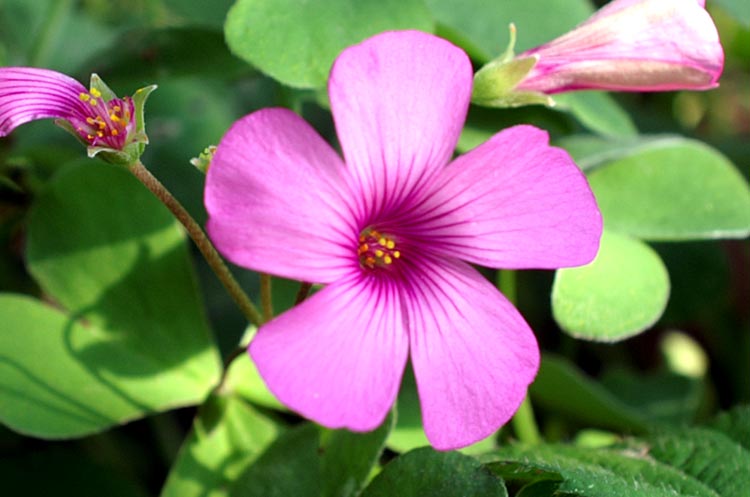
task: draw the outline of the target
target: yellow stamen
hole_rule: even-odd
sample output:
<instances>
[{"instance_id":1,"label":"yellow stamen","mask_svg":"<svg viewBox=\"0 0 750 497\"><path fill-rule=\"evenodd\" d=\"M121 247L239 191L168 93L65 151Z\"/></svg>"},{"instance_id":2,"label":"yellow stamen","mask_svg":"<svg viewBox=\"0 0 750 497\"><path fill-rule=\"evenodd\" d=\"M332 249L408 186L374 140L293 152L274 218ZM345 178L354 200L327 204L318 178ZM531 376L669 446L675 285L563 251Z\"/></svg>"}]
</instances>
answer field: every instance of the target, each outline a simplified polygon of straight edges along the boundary
<instances>
[{"instance_id":1,"label":"yellow stamen","mask_svg":"<svg viewBox=\"0 0 750 497\"><path fill-rule=\"evenodd\" d=\"M396 259L400 258L400 251L394 251L393 253L393 257Z\"/></svg>"},{"instance_id":2,"label":"yellow stamen","mask_svg":"<svg viewBox=\"0 0 750 497\"><path fill-rule=\"evenodd\" d=\"M98 89L94 88L91 88L90 93L93 96L99 98L103 95L101 93Z\"/></svg>"},{"instance_id":3,"label":"yellow stamen","mask_svg":"<svg viewBox=\"0 0 750 497\"><path fill-rule=\"evenodd\" d=\"M395 245L395 242L392 240L388 239L386 245L385 243L386 248L390 250L394 249Z\"/></svg>"},{"instance_id":4,"label":"yellow stamen","mask_svg":"<svg viewBox=\"0 0 750 497\"><path fill-rule=\"evenodd\" d=\"M88 101L90 99L90 95L86 93L80 93L79 95L79 99L84 102Z\"/></svg>"},{"instance_id":5,"label":"yellow stamen","mask_svg":"<svg viewBox=\"0 0 750 497\"><path fill-rule=\"evenodd\" d=\"M391 256L387 255L385 255L385 257L383 259L385 263L386 264L388 265L392 263L392 259Z\"/></svg>"},{"instance_id":6,"label":"yellow stamen","mask_svg":"<svg viewBox=\"0 0 750 497\"><path fill-rule=\"evenodd\" d=\"M111 131L111 135L114 136L118 136L118 134L119 134L117 129L112 129Z\"/></svg>"}]
</instances>

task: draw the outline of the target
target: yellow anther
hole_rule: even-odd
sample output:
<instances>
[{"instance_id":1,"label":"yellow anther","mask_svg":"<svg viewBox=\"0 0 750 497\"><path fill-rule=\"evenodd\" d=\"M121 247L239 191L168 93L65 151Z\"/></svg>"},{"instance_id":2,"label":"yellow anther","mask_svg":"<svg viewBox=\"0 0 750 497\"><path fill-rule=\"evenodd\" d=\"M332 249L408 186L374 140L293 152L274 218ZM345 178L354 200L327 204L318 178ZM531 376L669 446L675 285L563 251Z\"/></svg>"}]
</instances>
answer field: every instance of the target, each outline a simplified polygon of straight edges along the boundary
<instances>
[{"instance_id":1,"label":"yellow anther","mask_svg":"<svg viewBox=\"0 0 750 497\"><path fill-rule=\"evenodd\" d=\"M117 129L112 129L111 131L111 135L113 136L117 136L119 134Z\"/></svg>"},{"instance_id":2,"label":"yellow anther","mask_svg":"<svg viewBox=\"0 0 750 497\"><path fill-rule=\"evenodd\" d=\"M383 250L377 249L375 252L376 257L382 258L384 254Z\"/></svg>"},{"instance_id":3,"label":"yellow anther","mask_svg":"<svg viewBox=\"0 0 750 497\"><path fill-rule=\"evenodd\" d=\"M400 258L400 251L394 251L392 255L396 259Z\"/></svg>"},{"instance_id":4,"label":"yellow anther","mask_svg":"<svg viewBox=\"0 0 750 497\"><path fill-rule=\"evenodd\" d=\"M86 93L81 93L80 92L79 97L80 100L85 102L89 100L90 99L90 95Z\"/></svg>"},{"instance_id":5,"label":"yellow anther","mask_svg":"<svg viewBox=\"0 0 750 497\"><path fill-rule=\"evenodd\" d=\"M91 117L87 117L86 120L87 123L91 125L94 125L96 123L95 119Z\"/></svg>"},{"instance_id":6,"label":"yellow anther","mask_svg":"<svg viewBox=\"0 0 750 497\"><path fill-rule=\"evenodd\" d=\"M381 246L386 246L386 238L384 237L379 237L378 242Z\"/></svg>"},{"instance_id":7,"label":"yellow anther","mask_svg":"<svg viewBox=\"0 0 750 497\"><path fill-rule=\"evenodd\" d=\"M93 96L98 98L101 97L101 93L98 89L94 88L91 88L90 93Z\"/></svg>"},{"instance_id":8,"label":"yellow anther","mask_svg":"<svg viewBox=\"0 0 750 497\"><path fill-rule=\"evenodd\" d=\"M105 122L101 120L98 120L98 127L102 130L106 128L107 126Z\"/></svg>"},{"instance_id":9,"label":"yellow anther","mask_svg":"<svg viewBox=\"0 0 750 497\"><path fill-rule=\"evenodd\" d=\"M97 131L97 133L96 133L98 137L103 138L104 134L102 131Z\"/></svg>"},{"instance_id":10,"label":"yellow anther","mask_svg":"<svg viewBox=\"0 0 750 497\"><path fill-rule=\"evenodd\" d=\"M119 105L115 105L113 108L113 110L116 114L117 113L121 112L122 109L121 108Z\"/></svg>"},{"instance_id":11,"label":"yellow anther","mask_svg":"<svg viewBox=\"0 0 750 497\"><path fill-rule=\"evenodd\" d=\"M392 240L388 239L386 245L385 243L386 248L390 250L395 248L395 242Z\"/></svg>"},{"instance_id":12,"label":"yellow anther","mask_svg":"<svg viewBox=\"0 0 750 497\"><path fill-rule=\"evenodd\" d=\"M385 257L383 259L385 263L386 264L388 265L392 263L392 259L391 256L387 255L385 255Z\"/></svg>"},{"instance_id":13,"label":"yellow anther","mask_svg":"<svg viewBox=\"0 0 750 497\"><path fill-rule=\"evenodd\" d=\"M114 122L118 122L120 119L115 113L111 113L109 116L112 121Z\"/></svg>"},{"instance_id":14,"label":"yellow anther","mask_svg":"<svg viewBox=\"0 0 750 497\"><path fill-rule=\"evenodd\" d=\"M98 102L96 99L93 98L89 100L90 105L95 106L97 106Z\"/></svg>"}]
</instances>

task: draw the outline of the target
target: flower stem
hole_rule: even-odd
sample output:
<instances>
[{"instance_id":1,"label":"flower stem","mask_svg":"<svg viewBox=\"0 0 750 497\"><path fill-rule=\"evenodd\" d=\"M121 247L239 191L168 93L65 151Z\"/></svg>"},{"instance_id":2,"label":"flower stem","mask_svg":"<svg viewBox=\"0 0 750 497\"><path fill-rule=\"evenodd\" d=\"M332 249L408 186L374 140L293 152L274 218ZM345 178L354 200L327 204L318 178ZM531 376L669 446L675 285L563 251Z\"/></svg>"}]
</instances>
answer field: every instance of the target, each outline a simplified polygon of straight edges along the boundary
<instances>
[{"instance_id":1,"label":"flower stem","mask_svg":"<svg viewBox=\"0 0 750 497\"><path fill-rule=\"evenodd\" d=\"M537 426L530 398L527 392L526 397L521 404L513 417L511 421L515 433L519 440L525 443L533 445L541 443L541 436ZM498 287L508 300L515 305L517 304L517 294L516 275L515 271L507 270L498 271L496 283Z\"/></svg>"},{"instance_id":2,"label":"flower stem","mask_svg":"<svg viewBox=\"0 0 750 497\"><path fill-rule=\"evenodd\" d=\"M181 204L164 186L139 160L129 166L130 171L166 206L183 226L202 254L204 258L242 312L251 323L259 326L263 321L262 316L234 278L226 265L202 229Z\"/></svg>"},{"instance_id":3,"label":"flower stem","mask_svg":"<svg viewBox=\"0 0 750 497\"><path fill-rule=\"evenodd\" d=\"M541 437L535 419L532 406L528 394L511 420L511 422L515 433L519 440L527 444L534 445L541 443Z\"/></svg>"},{"instance_id":4,"label":"flower stem","mask_svg":"<svg viewBox=\"0 0 750 497\"><path fill-rule=\"evenodd\" d=\"M264 322L271 320L273 317L272 290L272 280L270 275L265 273L260 273L260 294L262 314Z\"/></svg>"}]
</instances>

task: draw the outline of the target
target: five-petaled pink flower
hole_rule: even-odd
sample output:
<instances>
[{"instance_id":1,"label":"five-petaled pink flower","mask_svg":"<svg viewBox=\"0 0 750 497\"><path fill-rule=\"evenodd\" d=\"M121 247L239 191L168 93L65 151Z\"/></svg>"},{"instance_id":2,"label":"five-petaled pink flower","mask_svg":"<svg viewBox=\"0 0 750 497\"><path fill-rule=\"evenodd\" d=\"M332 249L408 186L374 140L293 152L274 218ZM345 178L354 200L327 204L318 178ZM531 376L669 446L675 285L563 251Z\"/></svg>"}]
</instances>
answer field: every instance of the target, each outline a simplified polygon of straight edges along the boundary
<instances>
[{"instance_id":1,"label":"five-petaled pink flower","mask_svg":"<svg viewBox=\"0 0 750 497\"><path fill-rule=\"evenodd\" d=\"M536 57L539 61L515 89L519 91L530 91L552 94L565 91L585 89L599 89L621 91L665 91L687 89L700 90L714 88L723 69L724 56L715 25L704 8L706 0L613 0L574 30L546 44L520 54L517 58Z\"/></svg>"},{"instance_id":2,"label":"five-petaled pink flower","mask_svg":"<svg viewBox=\"0 0 750 497\"><path fill-rule=\"evenodd\" d=\"M407 31L382 33L344 51L334 63L327 88L344 161L305 121L290 111L277 108L261 110L238 120L221 140L207 174L205 201L209 215L208 232L221 252L238 265L275 275L327 285L304 302L262 326L248 349L269 389L291 409L328 427L367 431L381 423L396 397L407 359L411 359L417 382L426 434L436 449L450 449L468 445L493 433L515 413L538 369L539 350L533 333L515 307L469 263L510 269L567 267L589 263L597 252L602 227L600 214L584 176L565 151L549 146L547 133L531 126L517 126L499 133L477 148L450 161L467 113L472 83L472 67L466 53L444 40L424 33Z\"/></svg>"}]
</instances>

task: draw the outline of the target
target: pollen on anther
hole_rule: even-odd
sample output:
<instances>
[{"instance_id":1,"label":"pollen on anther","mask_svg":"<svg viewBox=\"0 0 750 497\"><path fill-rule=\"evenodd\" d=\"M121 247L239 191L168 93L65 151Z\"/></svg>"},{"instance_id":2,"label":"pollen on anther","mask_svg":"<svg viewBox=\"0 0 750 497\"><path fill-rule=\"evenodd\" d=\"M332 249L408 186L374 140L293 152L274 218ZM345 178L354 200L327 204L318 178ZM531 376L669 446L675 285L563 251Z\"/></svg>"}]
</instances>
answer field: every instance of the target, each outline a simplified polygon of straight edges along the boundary
<instances>
[{"instance_id":1,"label":"pollen on anther","mask_svg":"<svg viewBox=\"0 0 750 497\"><path fill-rule=\"evenodd\" d=\"M90 93L92 95L97 98L101 97L102 94L101 93L98 89L94 88L91 88Z\"/></svg>"},{"instance_id":2,"label":"pollen on anther","mask_svg":"<svg viewBox=\"0 0 750 497\"><path fill-rule=\"evenodd\" d=\"M400 258L400 251L394 251L392 255L394 256L392 257L396 259Z\"/></svg>"},{"instance_id":3,"label":"pollen on anther","mask_svg":"<svg viewBox=\"0 0 750 497\"><path fill-rule=\"evenodd\" d=\"M386 264L388 265L392 263L392 257L389 255L385 255L383 259L385 263Z\"/></svg>"}]
</instances>

